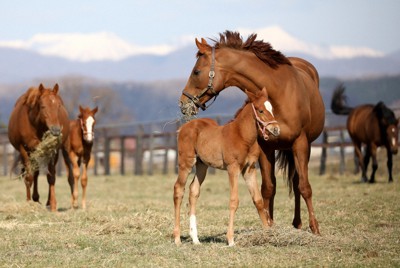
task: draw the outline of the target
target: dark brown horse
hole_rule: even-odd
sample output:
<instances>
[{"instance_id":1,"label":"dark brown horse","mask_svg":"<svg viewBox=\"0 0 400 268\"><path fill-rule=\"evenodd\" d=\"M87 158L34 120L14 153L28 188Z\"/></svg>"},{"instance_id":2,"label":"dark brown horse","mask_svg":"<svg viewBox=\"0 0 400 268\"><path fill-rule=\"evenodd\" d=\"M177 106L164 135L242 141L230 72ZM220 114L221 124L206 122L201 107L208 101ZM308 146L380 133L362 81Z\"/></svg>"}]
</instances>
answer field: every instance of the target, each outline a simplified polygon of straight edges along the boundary
<instances>
[{"instance_id":1,"label":"dark brown horse","mask_svg":"<svg viewBox=\"0 0 400 268\"><path fill-rule=\"evenodd\" d=\"M70 121L69 141L70 141L69 151L63 150L64 159L68 170L68 181L70 182L71 192L71 203L73 208L78 208L78 182L81 174L82 198L82 208L86 210L86 189L88 181L87 171L87 167L89 163L94 139L94 127L96 122L95 115L98 111L98 107L91 109L87 107L83 108L79 106L80 113L77 119ZM82 162L83 160L82 173L82 176L80 168ZM70 166L72 170L69 169Z\"/></svg>"},{"instance_id":2,"label":"dark brown horse","mask_svg":"<svg viewBox=\"0 0 400 268\"><path fill-rule=\"evenodd\" d=\"M276 188L275 168L275 150L281 150L278 159L287 172L289 185L293 185L295 197L295 210L293 224L296 228L301 228L302 224L300 214L300 193L305 200L309 214L309 224L313 233L319 234L318 223L315 216L312 201L312 190L308 178L308 165L311 148L311 142L315 140L323 130L325 118L325 110L323 101L319 91L319 76L313 65L301 58L288 58L278 51L274 50L269 43L256 40L257 34L251 34L245 42L237 32L226 31L214 45L210 46L203 38L200 43L196 38L196 44L198 48L197 61L180 98L181 112L189 116L197 113L199 108L206 109L205 103L227 87L235 86L243 90L246 88L254 93L266 86L270 101L275 110L274 115L280 126L281 132L278 139L267 141L259 140L262 151L259 158L262 175L262 192L265 208L269 210L269 217L273 220L273 205Z\"/></svg>"},{"instance_id":3,"label":"dark brown horse","mask_svg":"<svg viewBox=\"0 0 400 268\"><path fill-rule=\"evenodd\" d=\"M190 186L189 200L190 206L190 235L194 243L200 243L197 234L196 218L195 213L197 199L200 193L200 187L205 178L208 166L228 171L229 176L230 190L230 214L227 235L227 239L230 246L234 245L234 216L239 204L238 195L238 177L242 174L245 180L254 203L264 226L268 226L268 220L265 213L261 194L257 185L255 165L258 159L260 150L257 141L257 137L267 140L276 138L280 132L279 126L273 115L271 104L268 100L265 88L255 94L248 92L249 100L237 113L234 120L224 126L220 126L213 120L208 118L192 120L181 127L178 132L178 157L179 173L174 188L175 223L174 234L175 242L178 246L181 242L180 235L180 208L187 178L194 165L196 165L196 174Z\"/></svg>"},{"instance_id":4,"label":"dark brown horse","mask_svg":"<svg viewBox=\"0 0 400 268\"><path fill-rule=\"evenodd\" d=\"M387 151L387 164L389 176L389 182L393 182L392 169L392 154L397 154L398 150L398 129L399 119L396 119L394 112L386 106L383 102L379 102L375 105L370 104L366 104L355 107L349 107L346 103L346 96L344 95L345 87L340 84L335 90L332 97L331 109L335 114L344 115L349 115L347 121L347 130L353 142L355 157L362 172L362 181L367 183L367 169L371 156L373 161L372 166L372 172L369 182L375 182L375 173L378 167L377 156L377 148L381 146L385 147ZM362 144L366 145L365 154L363 158L361 148Z\"/></svg>"},{"instance_id":5,"label":"dark brown horse","mask_svg":"<svg viewBox=\"0 0 400 268\"><path fill-rule=\"evenodd\" d=\"M39 195L37 187L37 183L39 171L35 171L33 174L29 173L31 164L29 156L37 147L42 140L43 135L48 129L53 136L58 136L62 135L62 141L59 145L60 147L66 144L68 137L69 127L68 114L58 93L59 89L58 83L53 89L45 88L41 83L38 88L30 87L17 101L9 119L8 132L9 140L16 150L19 151L23 166L24 174L24 178L26 186L27 200L31 200L31 194L30 189L33 183L34 186L32 198L34 201L39 202ZM58 149L54 159L48 163L47 179L49 184L49 192L47 204L52 211L56 211L55 183L56 177L55 166L58 159Z\"/></svg>"}]
</instances>

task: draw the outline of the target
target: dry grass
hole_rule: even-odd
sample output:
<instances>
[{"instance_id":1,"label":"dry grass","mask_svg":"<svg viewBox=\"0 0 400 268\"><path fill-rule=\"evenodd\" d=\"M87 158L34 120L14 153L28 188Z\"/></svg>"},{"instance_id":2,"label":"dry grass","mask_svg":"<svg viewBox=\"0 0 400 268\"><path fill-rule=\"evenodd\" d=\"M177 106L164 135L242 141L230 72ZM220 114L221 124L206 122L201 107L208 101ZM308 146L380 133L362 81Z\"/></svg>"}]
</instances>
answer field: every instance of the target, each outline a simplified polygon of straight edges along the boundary
<instances>
[{"instance_id":1,"label":"dry grass","mask_svg":"<svg viewBox=\"0 0 400 268\"><path fill-rule=\"evenodd\" d=\"M342 176L331 174L323 176L310 175L310 179L313 187L315 211L320 225L321 236L312 235L307 227L308 216L305 206L302 201L303 230L295 230L290 225L293 215L293 199L289 198L285 183L279 179L275 208L275 225L269 229L263 229L244 183L240 180L240 203L235 223L235 236L236 246L227 248L225 234L227 228L229 188L226 174L222 172L207 177L198 203L198 221L200 245L193 245L188 235L187 194L185 196L182 217L182 244L179 248L174 245L172 237L173 223L173 207L172 194L175 175L166 176L140 177L133 176L89 177L88 196L88 210L70 210L69 186L65 177L59 177L57 183L58 213L48 212L44 205L25 201L25 187L23 182L1 176L0 211L0 267L141 267L145 266L176 267L200 266L205 267L249 267L253 266L284 267L302 266L365 267L387 267L400 266L400 172L396 169L394 183L388 185L384 165L381 165L382 174L374 185L358 183L360 177L349 174ZM39 183L42 202L47 196L47 183L44 177L39 177ZM395 163L400 163L397 156Z\"/></svg>"}]
</instances>

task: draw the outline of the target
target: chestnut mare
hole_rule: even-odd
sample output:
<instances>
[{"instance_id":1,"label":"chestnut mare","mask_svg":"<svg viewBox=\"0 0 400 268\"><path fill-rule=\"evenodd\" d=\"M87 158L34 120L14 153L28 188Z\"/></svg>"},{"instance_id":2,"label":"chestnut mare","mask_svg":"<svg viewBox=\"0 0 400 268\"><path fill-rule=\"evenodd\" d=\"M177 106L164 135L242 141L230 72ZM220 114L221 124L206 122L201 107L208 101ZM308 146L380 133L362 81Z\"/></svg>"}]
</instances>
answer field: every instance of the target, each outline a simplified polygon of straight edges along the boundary
<instances>
[{"instance_id":1,"label":"chestnut mare","mask_svg":"<svg viewBox=\"0 0 400 268\"><path fill-rule=\"evenodd\" d=\"M349 115L347 121L347 129L354 146L354 154L362 173L362 181L367 183L367 170L370 159L372 156L372 171L369 183L375 183L375 173L378 167L377 156L377 148L381 146L385 147L387 151L387 164L389 176L389 182L393 182L392 169L393 162L392 159L392 154L397 154L398 150L398 129L399 119L396 119L394 112L390 109L382 102L378 102L376 105L368 104L361 105L353 108L346 105L346 96L344 95L345 87L340 84L335 90L332 97L331 105L331 109L335 114L344 115ZM363 159L361 148L362 143L366 145L365 155Z\"/></svg>"},{"instance_id":2,"label":"chestnut mare","mask_svg":"<svg viewBox=\"0 0 400 268\"><path fill-rule=\"evenodd\" d=\"M274 115L280 126L281 132L278 139L258 142L262 149L259 160L262 174L262 185L261 190L267 217L273 218L273 207L276 188L275 167L275 150L281 150L277 157L281 168L285 169L288 176L288 185L293 188L295 197L295 208L293 224L296 228L301 228L300 203L300 193L305 200L309 214L309 224L313 233L320 234L312 203L312 190L308 178L308 165L311 148L311 142L315 140L323 130L325 118L325 107L319 91L319 76L313 65L301 58L288 58L272 48L270 44L256 40L257 34L250 35L247 40L243 41L239 33L228 31L220 35L220 40L215 42L214 46L210 46L203 38L200 43L196 38L196 44L198 48L197 61L180 98L180 105L182 113L189 116L197 113L199 108L206 109L205 103L209 100L216 97L220 91L231 86L236 86L242 90L246 89L254 93L266 86L270 101L275 110Z\"/></svg>"},{"instance_id":3,"label":"chestnut mare","mask_svg":"<svg viewBox=\"0 0 400 268\"><path fill-rule=\"evenodd\" d=\"M279 126L273 115L271 103L268 101L266 89L255 93L247 92L249 99L237 113L234 120L223 126L219 126L214 120L207 118L193 120L183 125L178 131L178 162L179 168L178 177L174 187L175 225L174 232L175 244L181 244L180 231L180 208L187 178L194 165L196 165L196 174L190 186L189 200L190 206L190 236L195 244L200 243L197 234L196 218L195 213L197 200L200 193L200 187L205 178L208 166L228 171L229 176L230 190L230 213L227 237L229 246L234 245L234 216L239 204L238 195L238 177L242 174L245 180L254 203L264 226L268 226L268 220L265 213L261 193L257 185L255 164L258 159L260 150L256 140L258 136L268 141L270 137L274 139L278 136L280 131Z\"/></svg>"},{"instance_id":4,"label":"chestnut mare","mask_svg":"<svg viewBox=\"0 0 400 268\"><path fill-rule=\"evenodd\" d=\"M73 208L78 208L78 182L81 174L80 170L81 162L83 162L81 181L82 191L82 208L86 210L86 190L88 178L87 173L87 167L90 160L94 137L95 115L98 111L98 107L91 109L87 107L83 108L79 106L80 113L76 120L71 120L70 123L69 141L70 141L69 151L63 150L64 159L67 167L68 175L68 179L71 189L71 204ZM71 170L68 168L71 167Z\"/></svg>"},{"instance_id":5,"label":"chestnut mare","mask_svg":"<svg viewBox=\"0 0 400 268\"><path fill-rule=\"evenodd\" d=\"M49 130L52 135L57 136L62 135L62 143L60 146L66 146L68 138L69 127L68 122L68 114L64 106L61 97L58 95L59 87L57 83L53 89L45 88L41 83L38 88L30 87L17 101L9 119L8 132L9 139L14 148L19 152L25 172L29 172L31 163L29 157L30 153L36 148L41 141L44 133ZM54 161L49 161L48 166L47 178L49 185L49 190L47 206L50 206L51 211L56 211L55 183L56 177L55 165L58 159L58 153L57 151ZM32 198L34 201L39 202L39 195L37 187L37 183L39 172L38 170L33 174L25 173L24 178L26 187L27 201L31 200L31 196L30 187L34 184Z\"/></svg>"}]
</instances>

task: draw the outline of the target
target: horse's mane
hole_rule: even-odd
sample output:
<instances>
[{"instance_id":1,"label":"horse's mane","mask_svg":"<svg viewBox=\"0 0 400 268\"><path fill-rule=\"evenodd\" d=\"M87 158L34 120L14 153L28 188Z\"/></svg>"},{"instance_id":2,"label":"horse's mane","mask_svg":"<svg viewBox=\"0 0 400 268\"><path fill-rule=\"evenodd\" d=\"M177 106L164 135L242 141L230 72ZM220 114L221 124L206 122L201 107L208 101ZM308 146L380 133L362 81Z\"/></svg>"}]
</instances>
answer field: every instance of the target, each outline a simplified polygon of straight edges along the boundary
<instances>
[{"instance_id":1,"label":"horse's mane","mask_svg":"<svg viewBox=\"0 0 400 268\"><path fill-rule=\"evenodd\" d=\"M273 49L269 42L265 42L262 40L256 40L258 34L250 34L246 41L244 41L238 32L227 31L220 33L220 37L219 40L211 40L215 42L215 48L225 48L223 47L231 48L239 50L247 50L253 52L258 58L271 67L275 69L281 64L285 64L292 65L288 58L279 51Z\"/></svg>"},{"instance_id":2,"label":"horse's mane","mask_svg":"<svg viewBox=\"0 0 400 268\"><path fill-rule=\"evenodd\" d=\"M375 105L373 110L379 119L383 119L389 125L394 124L395 126L397 120L393 111L386 106L382 101L380 101ZM379 120L381 121L383 120Z\"/></svg>"}]
</instances>

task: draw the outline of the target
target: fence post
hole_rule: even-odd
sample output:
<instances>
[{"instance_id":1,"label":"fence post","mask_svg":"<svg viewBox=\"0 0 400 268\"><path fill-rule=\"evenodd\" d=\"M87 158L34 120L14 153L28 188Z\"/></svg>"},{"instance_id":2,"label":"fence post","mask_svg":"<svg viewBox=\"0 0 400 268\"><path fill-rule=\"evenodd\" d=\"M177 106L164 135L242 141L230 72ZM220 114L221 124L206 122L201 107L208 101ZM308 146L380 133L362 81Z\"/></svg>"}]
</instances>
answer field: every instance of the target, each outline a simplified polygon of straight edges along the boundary
<instances>
[{"instance_id":1,"label":"fence post","mask_svg":"<svg viewBox=\"0 0 400 268\"><path fill-rule=\"evenodd\" d=\"M138 128L136 140L135 160L135 167L134 174L137 175L143 175L142 159L143 149L143 141L144 129L142 125L141 124Z\"/></svg>"},{"instance_id":2,"label":"fence post","mask_svg":"<svg viewBox=\"0 0 400 268\"><path fill-rule=\"evenodd\" d=\"M111 138L110 138L106 136L104 142L104 174L106 175L110 175L110 148Z\"/></svg>"},{"instance_id":3,"label":"fence post","mask_svg":"<svg viewBox=\"0 0 400 268\"><path fill-rule=\"evenodd\" d=\"M341 143L340 150L340 175L343 175L345 170L345 151L344 142L345 142L343 130L341 130L340 133L340 139Z\"/></svg>"},{"instance_id":4,"label":"fence post","mask_svg":"<svg viewBox=\"0 0 400 268\"><path fill-rule=\"evenodd\" d=\"M149 145L149 156L148 171L148 175L153 175L154 157L154 138L153 127L151 124L150 128Z\"/></svg>"},{"instance_id":5,"label":"fence post","mask_svg":"<svg viewBox=\"0 0 400 268\"><path fill-rule=\"evenodd\" d=\"M320 163L320 170L319 175L324 175L326 171L326 165L327 153L328 137L328 133L326 129L324 129L322 139L323 137L322 145L322 149Z\"/></svg>"}]
</instances>

